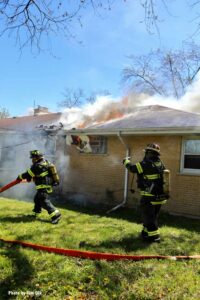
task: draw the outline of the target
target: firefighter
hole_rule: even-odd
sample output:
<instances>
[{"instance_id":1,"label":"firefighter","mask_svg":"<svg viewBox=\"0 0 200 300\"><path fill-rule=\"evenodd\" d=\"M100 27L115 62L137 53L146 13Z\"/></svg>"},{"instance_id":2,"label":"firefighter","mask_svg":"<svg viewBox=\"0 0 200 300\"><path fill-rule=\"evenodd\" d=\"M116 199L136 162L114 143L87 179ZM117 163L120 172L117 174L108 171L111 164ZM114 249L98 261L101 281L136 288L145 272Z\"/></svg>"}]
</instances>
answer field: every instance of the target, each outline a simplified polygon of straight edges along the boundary
<instances>
[{"instance_id":1,"label":"firefighter","mask_svg":"<svg viewBox=\"0 0 200 300\"><path fill-rule=\"evenodd\" d=\"M21 174L16 178L19 180L25 179L29 182L34 181L37 191L34 198L34 206L33 213L32 217L36 218L41 212L42 208L48 211L52 224L57 224L61 218L61 214L58 209L57 210L48 198L48 195L53 192L53 186L59 185L59 178L55 166L47 160L46 160L41 152L37 150L32 150L34 151L30 151L30 157L32 160L32 166L25 172Z\"/></svg>"},{"instance_id":2,"label":"firefighter","mask_svg":"<svg viewBox=\"0 0 200 300\"><path fill-rule=\"evenodd\" d=\"M169 189L167 190L164 189L164 174L166 169L168 175L169 174L160 158L160 148L158 144L154 143L152 144L148 144L146 148L144 149L145 155L142 161L135 164L131 164L130 158L125 158L123 161L124 166L131 172L137 174L137 181L138 187L141 192L141 197L140 204L142 217L143 227L141 234L142 238L150 242L160 242L160 237L158 225L158 216L162 205L166 202L169 197Z\"/></svg>"}]
</instances>

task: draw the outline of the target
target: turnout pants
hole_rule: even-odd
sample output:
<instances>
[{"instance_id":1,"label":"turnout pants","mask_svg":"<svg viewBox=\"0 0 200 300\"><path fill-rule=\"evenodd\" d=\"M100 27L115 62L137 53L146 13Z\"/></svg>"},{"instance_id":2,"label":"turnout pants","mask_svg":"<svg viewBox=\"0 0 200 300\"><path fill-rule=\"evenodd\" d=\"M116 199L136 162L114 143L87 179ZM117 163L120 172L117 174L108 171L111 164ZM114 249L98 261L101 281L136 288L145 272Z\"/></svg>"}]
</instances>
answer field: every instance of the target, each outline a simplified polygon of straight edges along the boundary
<instances>
[{"instance_id":1,"label":"turnout pants","mask_svg":"<svg viewBox=\"0 0 200 300\"><path fill-rule=\"evenodd\" d=\"M37 213L41 213L42 208L46 210L48 210L47 211L49 215L53 213L56 209L49 199L48 198L48 194L46 190L45 190L39 189L41 190L37 190L37 192L34 198L34 207L33 212Z\"/></svg>"},{"instance_id":2,"label":"turnout pants","mask_svg":"<svg viewBox=\"0 0 200 300\"><path fill-rule=\"evenodd\" d=\"M158 218L161 207L161 204L158 204L154 205L150 202L155 200L154 197L143 196L140 203L142 218L143 225L142 236L146 239L151 241L158 239L159 239L160 234L159 236Z\"/></svg>"}]
</instances>

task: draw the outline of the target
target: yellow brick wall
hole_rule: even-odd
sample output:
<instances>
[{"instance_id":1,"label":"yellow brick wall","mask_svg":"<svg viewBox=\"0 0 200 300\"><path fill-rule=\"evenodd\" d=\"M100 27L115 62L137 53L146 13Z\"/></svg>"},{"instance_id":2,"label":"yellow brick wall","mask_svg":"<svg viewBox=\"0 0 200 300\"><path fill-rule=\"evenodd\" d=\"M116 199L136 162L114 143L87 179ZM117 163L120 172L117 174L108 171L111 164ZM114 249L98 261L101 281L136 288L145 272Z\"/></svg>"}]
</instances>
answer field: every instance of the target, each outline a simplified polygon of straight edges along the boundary
<instances>
[{"instance_id":1,"label":"yellow brick wall","mask_svg":"<svg viewBox=\"0 0 200 300\"><path fill-rule=\"evenodd\" d=\"M80 154L74 146L66 146L65 152L67 165L63 179L62 191L64 195L69 194L76 194L84 196L85 201L89 200L95 203L100 203L109 204L114 206L123 201L125 168L121 163L126 154L126 149L117 136L112 136L107 138L107 154L103 155L85 154ZM145 136L141 137L131 136L127 136L122 138L130 148L131 159L133 163L142 160L144 154L143 150L148 143L157 142L161 148L161 158L164 163L171 173L171 196L167 204L162 208L172 213L195 216L200 216L200 176L188 175L184 175L180 174L180 167L182 136ZM139 191L133 194L129 192L127 205L131 207L137 204L139 200ZM129 189L133 175L129 173ZM136 189L136 183L134 182L133 188Z\"/></svg>"}]
</instances>

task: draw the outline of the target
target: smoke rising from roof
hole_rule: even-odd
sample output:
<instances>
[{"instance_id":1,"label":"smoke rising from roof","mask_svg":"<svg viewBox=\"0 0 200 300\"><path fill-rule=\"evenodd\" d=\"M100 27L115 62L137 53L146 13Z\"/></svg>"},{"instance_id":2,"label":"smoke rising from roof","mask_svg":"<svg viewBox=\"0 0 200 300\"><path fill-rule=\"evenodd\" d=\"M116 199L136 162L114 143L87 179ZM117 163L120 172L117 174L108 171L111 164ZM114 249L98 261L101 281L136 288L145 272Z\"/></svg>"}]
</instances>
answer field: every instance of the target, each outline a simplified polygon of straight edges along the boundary
<instances>
[{"instance_id":1,"label":"smoke rising from roof","mask_svg":"<svg viewBox=\"0 0 200 300\"><path fill-rule=\"evenodd\" d=\"M154 104L165 106L172 108L195 113L200 113L200 78L190 86L188 88L186 92L180 99L176 99L172 97L163 97L158 95L156 96L147 96L149 95L144 96L144 98L140 103L140 105L145 105L143 106L150 105L156 105ZM132 94L128 97L132 98Z\"/></svg>"},{"instance_id":2,"label":"smoke rising from roof","mask_svg":"<svg viewBox=\"0 0 200 300\"><path fill-rule=\"evenodd\" d=\"M65 129L79 128L83 128L94 125L107 122L107 121L112 120L119 119L133 112L137 107L142 106L158 105L195 113L200 113L200 79L188 88L188 89L184 96L178 100L172 97L163 97L158 95L152 96L145 94L135 94L131 93L126 96L122 98L114 98L111 96L97 96L96 100L92 105L91 103L87 104L83 107L78 107L66 108L63 112L61 119Z\"/></svg>"}]
</instances>

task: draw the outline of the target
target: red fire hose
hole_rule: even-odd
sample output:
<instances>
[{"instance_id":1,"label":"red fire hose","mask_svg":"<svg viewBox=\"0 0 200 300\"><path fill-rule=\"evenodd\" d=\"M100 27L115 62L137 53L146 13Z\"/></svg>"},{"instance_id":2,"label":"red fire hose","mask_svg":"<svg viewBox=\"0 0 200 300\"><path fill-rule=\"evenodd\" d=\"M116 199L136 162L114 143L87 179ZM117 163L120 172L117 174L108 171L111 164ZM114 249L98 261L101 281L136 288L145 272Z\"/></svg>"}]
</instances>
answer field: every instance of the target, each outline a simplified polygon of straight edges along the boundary
<instances>
[{"instance_id":1,"label":"red fire hose","mask_svg":"<svg viewBox=\"0 0 200 300\"><path fill-rule=\"evenodd\" d=\"M148 259L165 259L174 260L193 259L200 259L200 255L184 256L186 255L180 256L175 256L153 255L127 255L121 254L103 253L87 251L76 250L72 249L67 249L45 246L37 244L32 244L32 243L14 240L7 240L0 238L0 241L7 243L16 244L20 245L24 247L32 248L32 249L50 252L67 256L76 257L95 260L109 260L107 261L122 260L126 259L129 260L138 261Z\"/></svg>"},{"instance_id":2,"label":"red fire hose","mask_svg":"<svg viewBox=\"0 0 200 300\"><path fill-rule=\"evenodd\" d=\"M1 193L6 190L17 184L21 182L22 181L15 179L17 180L15 180L0 188L0 193Z\"/></svg>"},{"instance_id":3,"label":"red fire hose","mask_svg":"<svg viewBox=\"0 0 200 300\"><path fill-rule=\"evenodd\" d=\"M67 249L45 246L36 244L32 244L32 243L14 240L7 240L0 238L0 241L7 243L22 245L21 246L44 251L51 252L67 256L77 257L96 260L106 260L110 261L127 259L136 261L140 260L151 259L169 259L173 260L192 259L200 259L200 255L186 256L175 256L153 255L127 255L121 254L103 253L87 251L83 251L71 249ZM20 180L15 180L0 188L0 193L4 191L21 182Z\"/></svg>"},{"instance_id":4,"label":"red fire hose","mask_svg":"<svg viewBox=\"0 0 200 300\"><path fill-rule=\"evenodd\" d=\"M0 188L0 193L1 193L6 190L12 187L13 186L14 186L20 183L21 182L26 182L26 180L19 180L17 179Z\"/></svg>"}]
</instances>

